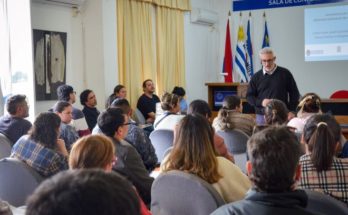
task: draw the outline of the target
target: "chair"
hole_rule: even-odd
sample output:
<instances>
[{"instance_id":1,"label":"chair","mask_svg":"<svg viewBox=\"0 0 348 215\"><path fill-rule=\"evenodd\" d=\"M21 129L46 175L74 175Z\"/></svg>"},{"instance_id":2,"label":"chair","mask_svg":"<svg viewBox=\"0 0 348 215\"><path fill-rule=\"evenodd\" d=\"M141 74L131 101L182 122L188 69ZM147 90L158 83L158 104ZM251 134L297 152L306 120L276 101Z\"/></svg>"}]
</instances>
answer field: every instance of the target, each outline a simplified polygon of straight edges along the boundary
<instances>
[{"instance_id":1,"label":"chair","mask_svg":"<svg viewBox=\"0 0 348 215\"><path fill-rule=\"evenodd\" d=\"M243 132L238 130L233 129L235 130L217 131L216 133L223 138L227 148L229 152L233 155L235 160L235 164L242 170L242 172L246 173L246 168L247 156L246 152L247 146L247 142L249 138L250 137Z\"/></svg>"},{"instance_id":2,"label":"chair","mask_svg":"<svg viewBox=\"0 0 348 215\"><path fill-rule=\"evenodd\" d=\"M308 197L308 203L306 209L311 212L315 214L348 214L348 207L342 202L333 198L328 195L316 191L310 190L305 190L306 193Z\"/></svg>"},{"instance_id":3,"label":"chair","mask_svg":"<svg viewBox=\"0 0 348 215\"><path fill-rule=\"evenodd\" d=\"M243 132L238 130L232 129L234 130L229 130L223 131L221 130L216 132L217 134L223 138L229 152L233 154L238 154L246 152L247 144L247 142L249 138L250 137Z\"/></svg>"},{"instance_id":4,"label":"chair","mask_svg":"<svg viewBox=\"0 0 348 215\"><path fill-rule=\"evenodd\" d=\"M348 90L339 90L335 92L330 96L330 99L347 99L348 97Z\"/></svg>"},{"instance_id":5,"label":"chair","mask_svg":"<svg viewBox=\"0 0 348 215\"><path fill-rule=\"evenodd\" d=\"M173 130L161 129L156 130L152 131L149 137L153 146L154 146L155 152L157 156L159 164L162 160L163 160L166 150L172 146L173 146L173 141L174 137Z\"/></svg>"},{"instance_id":6,"label":"chair","mask_svg":"<svg viewBox=\"0 0 348 215\"><path fill-rule=\"evenodd\" d=\"M198 177L192 174L186 173L182 171L173 170L168 172L160 174L153 183L151 191L152 200L151 203L151 211L153 215L187 215L192 214L207 215L225 203L224 201L217 191L210 184Z\"/></svg>"},{"instance_id":7,"label":"chair","mask_svg":"<svg viewBox=\"0 0 348 215\"><path fill-rule=\"evenodd\" d=\"M141 112L138 108L137 109L136 107L134 112L136 117L139 124L146 124L146 120L142 113Z\"/></svg>"},{"instance_id":8,"label":"chair","mask_svg":"<svg viewBox=\"0 0 348 215\"><path fill-rule=\"evenodd\" d=\"M4 135L0 133L0 161L3 158L8 157L10 156L12 147L11 141Z\"/></svg>"},{"instance_id":9,"label":"chair","mask_svg":"<svg viewBox=\"0 0 348 215\"><path fill-rule=\"evenodd\" d=\"M15 158L7 158L0 160L0 199L7 201L12 205L17 207L25 204L26 199L35 189L40 183L43 179L36 171L23 162Z\"/></svg>"}]
</instances>

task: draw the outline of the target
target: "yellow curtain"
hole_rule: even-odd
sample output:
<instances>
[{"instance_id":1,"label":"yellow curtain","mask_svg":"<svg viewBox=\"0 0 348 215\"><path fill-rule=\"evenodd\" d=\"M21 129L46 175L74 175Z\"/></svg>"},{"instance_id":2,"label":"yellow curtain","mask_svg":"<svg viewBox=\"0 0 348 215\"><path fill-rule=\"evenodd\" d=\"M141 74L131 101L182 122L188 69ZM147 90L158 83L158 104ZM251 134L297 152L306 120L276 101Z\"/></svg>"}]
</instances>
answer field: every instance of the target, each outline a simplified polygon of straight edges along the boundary
<instances>
[{"instance_id":1,"label":"yellow curtain","mask_svg":"<svg viewBox=\"0 0 348 215\"><path fill-rule=\"evenodd\" d=\"M152 10L152 5L145 2L125 0L117 0L117 26L118 62L119 78L120 84L123 84L127 88L128 94L128 99L132 107L136 107L137 100L142 93L142 81L149 78L156 82L155 69L155 55L153 43Z\"/></svg>"},{"instance_id":2,"label":"yellow curtain","mask_svg":"<svg viewBox=\"0 0 348 215\"><path fill-rule=\"evenodd\" d=\"M172 9L176 9L186 11L190 11L191 9L191 0L132 0L135 1L151 3L157 6L167 7Z\"/></svg>"},{"instance_id":3,"label":"yellow curtain","mask_svg":"<svg viewBox=\"0 0 348 215\"><path fill-rule=\"evenodd\" d=\"M185 66L184 43L184 12L180 10L175 10L165 7L157 7L156 10L157 14L156 15L157 35L156 33L157 41L156 47L157 53L157 86L159 94L162 95L164 91L171 92L174 86L181 86L185 87Z\"/></svg>"}]
</instances>

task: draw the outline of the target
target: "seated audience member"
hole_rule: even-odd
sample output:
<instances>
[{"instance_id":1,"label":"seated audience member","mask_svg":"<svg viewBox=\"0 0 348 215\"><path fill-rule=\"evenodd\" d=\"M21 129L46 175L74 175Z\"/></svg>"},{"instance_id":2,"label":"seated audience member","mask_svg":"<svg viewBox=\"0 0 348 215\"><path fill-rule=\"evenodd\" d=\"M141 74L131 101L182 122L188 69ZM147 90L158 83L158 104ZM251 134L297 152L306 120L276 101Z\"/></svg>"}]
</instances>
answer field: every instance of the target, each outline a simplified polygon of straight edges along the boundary
<instances>
[{"instance_id":1,"label":"seated audience member","mask_svg":"<svg viewBox=\"0 0 348 215\"><path fill-rule=\"evenodd\" d=\"M99 168L104 170L107 172L112 172L112 166L117 162L117 158L115 156L115 148L111 140L107 137L103 135L90 135L81 138L76 142L71 151L69 158L69 169L84 169ZM141 213L142 215L146 215L150 214L150 213L143 201L139 198Z\"/></svg>"},{"instance_id":2,"label":"seated audience member","mask_svg":"<svg viewBox=\"0 0 348 215\"><path fill-rule=\"evenodd\" d=\"M266 106L264 110L264 115L266 124L269 125L283 125L287 123L288 119L288 114L289 112L284 102L281 101L276 99L271 99L271 100Z\"/></svg>"},{"instance_id":3,"label":"seated audience member","mask_svg":"<svg viewBox=\"0 0 348 215\"><path fill-rule=\"evenodd\" d=\"M188 106L186 101L185 96L186 93L183 87L175 86L173 89L172 94L174 94L178 96L179 96L180 108L180 112L181 114L185 114L187 111Z\"/></svg>"},{"instance_id":4,"label":"seated audience member","mask_svg":"<svg viewBox=\"0 0 348 215\"><path fill-rule=\"evenodd\" d=\"M92 130L95 126L97 124L97 120L98 116L100 113L96 108L97 102L96 96L92 90L86 89L80 95L80 102L84 107L82 110L82 111L85 116L86 121L88 125L89 130L92 131Z\"/></svg>"},{"instance_id":5,"label":"seated audience member","mask_svg":"<svg viewBox=\"0 0 348 215\"><path fill-rule=\"evenodd\" d=\"M174 139L173 148L168 156L164 160L161 165L161 170L165 172L172 170L178 170L190 173L196 175L211 184L226 202L231 202L243 199L247 191L250 187L250 182L246 175L244 175L238 167L228 160L217 155L215 151L213 141L214 131L206 118L199 114L195 115L189 114L182 119L176 129Z\"/></svg>"},{"instance_id":6,"label":"seated audience member","mask_svg":"<svg viewBox=\"0 0 348 215\"><path fill-rule=\"evenodd\" d=\"M72 144L79 138L78 134L74 127L71 126L70 123L72 119L72 106L70 103L62 101L58 101L53 108L53 112L54 112L59 116L61 120L60 129L60 133L59 138L63 139L67 150L70 151L71 149Z\"/></svg>"},{"instance_id":7,"label":"seated audience member","mask_svg":"<svg viewBox=\"0 0 348 215\"><path fill-rule=\"evenodd\" d=\"M137 126L136 122L131 118L132 112L129 102L125 99L117 98L119 99L115 99L111 106L111 107L118 108L122 109L123 113L127 113L127 114L129 118L129 126L127 135L124 139L134 147L140 155L147 170L150 172L155 169L156 165L157 165L158 159L153 146L150 139L149 138L146 134L144 130Z\"/></svg>"},{"instance_id":8,"label":"seated audience member","mask_svg":"<svg viewBox=\"0 0 348 215\"><path fill-rule=\"evenodd\" d=\"M105 171L94 169L90 169L88 170L69 170L56 175L55 176L44 181L34 192L29 198L27 202L27 206L26 215L97 215L109 215L113 214L136 215L140 214L139 202L136 194L130 183L122 177L115 173L106 173Z\"/></svg>"},{"instance_id":9,"label":"seated audience member","mask_svg":"<svg viewBox=\"0 0 348 215\"><path fill-rule=\"evenodd\" d=\"M209 107L208 103L202 100L195 100L190 103L188 111L188 114L199 114L205 117L209 122L211 121L212 113ZM224 157L233 162L234 162L234 158L233 157L228 151L226 146L224 142L224 139L216 134L215 135L215 130L214 132L214 141L213 141L215 149L218 154L219 155Z\"/></svg>"},{"instance_id":10,"label":"seated audience member","mask_svg":"<svg viewBox=\"0 0 348 215\"><path fill-rule=\"evenodd\" d=\"M98 119L98 125L102 132L107 136L111 138L116 148L116 156L118 160L116 164L113 166L113 170L123 175L129 179L137 189L141 197L147 205L151 202L151 188L153 180L150 176L143 163L140 156L134 147L124 140L128 133L128 128L129 124L127 115L123 113L122 109L116 108L109 108L101 113Z\"/></svg>"},{"instance_id":11,"label":"seated audience member","mask_svg":"<svg viewBox=\"0 0 348 215\"><path fill-rule=\"evenodd\" d=\"M68 154L67 150L65 146L64 140L58 139L59 133L59 129L61 121L59 117L55 113L49 112L45 112L39 114L35 120L32 127L29 131L29 135L26 135L20 138L14 145L12 149L11 157L14 157L24 162L30 166L44 177L48 177L53 175L62 170L68 169L68 163L67 158Z\"/></svg>"},{"instance_id":12,"label":"seated audience member","mask_svg":"<svg viewBox=\"0 0 348 215\"><path fill-rule=\"evenodd\" d=\"M25 118L29 116L29 112L28 114L29 109L28 105L26 101L26 97L25 95L21 95L17 94L19 95L14 95L8 98L6 102L6 107L8 114L9 115L2 116L0 119L0 133L4 134L11 142L13 144L22 136L26 134L31 127L32 125L29 121L24 119Z\"/></svg>"},{"instance_id":13,"label":"seated audience member","mask_svg":"<svg viewBox=\"0 0 348 215\"><path fill-rule=\"evenodd\" d=\"M72 126L75 127L80 137L91 133L89 129L84 115L82 111L72 106L73 108L72 113L72 117L73 121L72 122ZM67 85L62 85L57 88L58 101L62 101L69 102L71 105L75 103L76 99L76 93L71 86Z\"/></svg>"},{"instance_id":14,"label":"seated audience member","mask_svg":"<svg viewBox=\"0 0 348 215\"><path fill-rule=\"evenodd\" d=\"M165 129L174 130L174 129L176 125L184 116L185 115L179 115L180 110L179 97L174 94L166 93L162 96L161 101L161 108L162 108L164 112L160 115L156 117L154 124L154 128L155 130L160 129Z\"/></svg>"},{"instance_id":15,"label":"seated audience member","mask_svg":"<svg viewBox=\"0 0 348 215\"><path fill-rule=\"evenodd\" d=\"M322 113L321 108L321 100L317 94L313 93L306 93L302 98L298 106L299 112L298 110L297 116L289 121L287 125L296 129L295 132L302 133L303 131L304 126L309 118L313 115L318 113L320 114Z\"/></svg>"},{"instance_id":16,"label":"seated audience member","mask_svg":"<svg viewBox=\"0 0 348 215\"><path fill-rule=\"evenodd\" d=\"M224 130L235 129L239 130L250 136L252 135L253 128L256 124L255 119L249 115L245 114L242 114L243 107L240 98L237 96L226 96L223 101L223 104L221 109L219 110L218 115L213 121L213 126L216 131L220 130Z\"/></svg>"},{"instance_id":17,"label":"seated audience member","mask_svg":"<svg viewBox=\"0 0 348 215\"><path fill-rule=\"evenodd\" d=\"M109 108L113 101L117 98L126 98L127 94L127 90L126 90L125 86L121 85L116 85L114 89L112 94L108 97L105 105L105 109Z\"/></svg>"},{"instance_id":18,"label":"seated audience member","mask_svg":"<svg viewBox=\"0 0 348 215\"><path fill-rule=\"evenodd\" d=\"M304 190L295 190L295 185L300 176L300 166L298 163L300 155L300 149L296 136L285 127L269 127L253 135L248 142L248 152L250 159L247 163L247 170L249 177L253 184L253 188L248 192L244 199L221 207L211 214L216 215L243 214L247 215L256 214L262 215L271 214L279 214L286 215L295 214L302 215L313 214L305 210L308 198Z\"/></svg>"},{"instance_id":19,"label":"seated audience member","mask_svg":"<svg viewBox=\"0 0 348 215\"><path fill-rule=\"evenodd\" d=\"M155 92L155 88L154 84L151 79L148 79L144 81L142 86L143 88L144 93L139 98L137 103L137 107L139 110L143 115L146 120L147 123L151 123L152 124L155 120L156 107L156 103L160 102L160 100L158 96L154 94Z\"/></svg>"},{"instance_id":20,"label":"seated audience member","mask_svg":"<svg viewBox=\"0 0 348 215\"><path fill-rule=\"evenodd\" d=\"M333 116L323 114L325 115L318 114L309 118L303 130L303 139L307 147L307 154L301 156L300 162L302 170L301 175L301 179L299 185L302 188L320 191L344 202L348 205L348 159L341 159L336 157L336 151L339 147L340 143L341 128Z\"/></svg>"}]
</instances>

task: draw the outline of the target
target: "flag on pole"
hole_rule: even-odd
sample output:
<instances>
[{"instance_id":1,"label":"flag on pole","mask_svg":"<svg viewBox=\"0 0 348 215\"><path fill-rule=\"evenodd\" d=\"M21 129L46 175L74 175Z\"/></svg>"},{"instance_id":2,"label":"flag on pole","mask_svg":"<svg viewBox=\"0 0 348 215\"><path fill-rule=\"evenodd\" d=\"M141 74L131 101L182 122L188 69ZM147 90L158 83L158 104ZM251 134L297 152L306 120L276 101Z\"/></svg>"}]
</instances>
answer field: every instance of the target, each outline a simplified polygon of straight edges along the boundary
<instances>
[{"instance_id":1,"label":"flag on pole","mask_svg":"<svg viewBox=\"0 0 348 215\"><path fill-rule=\"evenodd\" d=\"M249 17L247 25L247 37L246 41L247 51L246 58L247 66L247 73L249 77L253 76L254 72L253 67L253 49L252 47L250 27L251 23L251 12L249 12Z\"/></svg>"},{"instance_id":2,"label":"flag on pole","mask_svg":"<svg viewBox=\"0 0 348 215\"><path fill-rule=\"evenodd\" d=\"M235 59L236 69L236 70L242 80L240 81L245 83L249 81L249 79L247 73L247 69L246 64L247 66L246 57L246 51L245 36L243 27L241 23L240 24L238 29L238 33ZM240 16L241 17L242 17L241 13Z\"/></svg>"},{"instance_id":3,"label":"flag on pole","mask_svg":"<svg viewBox=\"0 0 348 215\"><path fill-rule=\"evenodd\" d=\"M263 16L265 20L265 26L264 35L263 39L262 48L266 47L270 47L270 43L268 31L267 24L266 16L265 11L263 15Z\"/></svg>"},{"instance_id":4,"label":"flag on pole","mask_svg":"<svg viewBox=\"0 0 348 215\"><path fill-rule=\"evenodd\" d=\"M226 83L231 82L233 82L232 72L233 68L233 62L231 46L230 33L229 20L230 19L228 18L226 30L226 34L225 51L223 65L222 73L223 73L225 77L224 78ZM229 17L231 16L231 13L229 11Z\"/></svg>"}]
</instances>

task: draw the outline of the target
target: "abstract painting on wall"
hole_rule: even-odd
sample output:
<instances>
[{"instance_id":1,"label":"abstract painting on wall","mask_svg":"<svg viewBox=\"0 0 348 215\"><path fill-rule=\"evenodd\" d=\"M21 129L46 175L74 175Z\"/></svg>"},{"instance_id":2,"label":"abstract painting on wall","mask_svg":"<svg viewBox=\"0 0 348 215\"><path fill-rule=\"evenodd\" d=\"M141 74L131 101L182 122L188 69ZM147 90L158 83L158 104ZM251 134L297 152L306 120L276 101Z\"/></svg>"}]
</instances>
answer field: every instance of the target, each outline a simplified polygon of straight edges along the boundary
<instances>
[{"instance_id":1,"label":"abstract painting on wall","mask_svg":"<svg viewBox=\"0 0 348 215\"><path fill-rule=\"evenodd\" d=\"M52 100L57 100L57 87L66 83L66 53L67 33L62 32L58 32L34 29L33 32L34 61L35 83L35 92L37 101Z\"/></svg>"}]
</instances>

